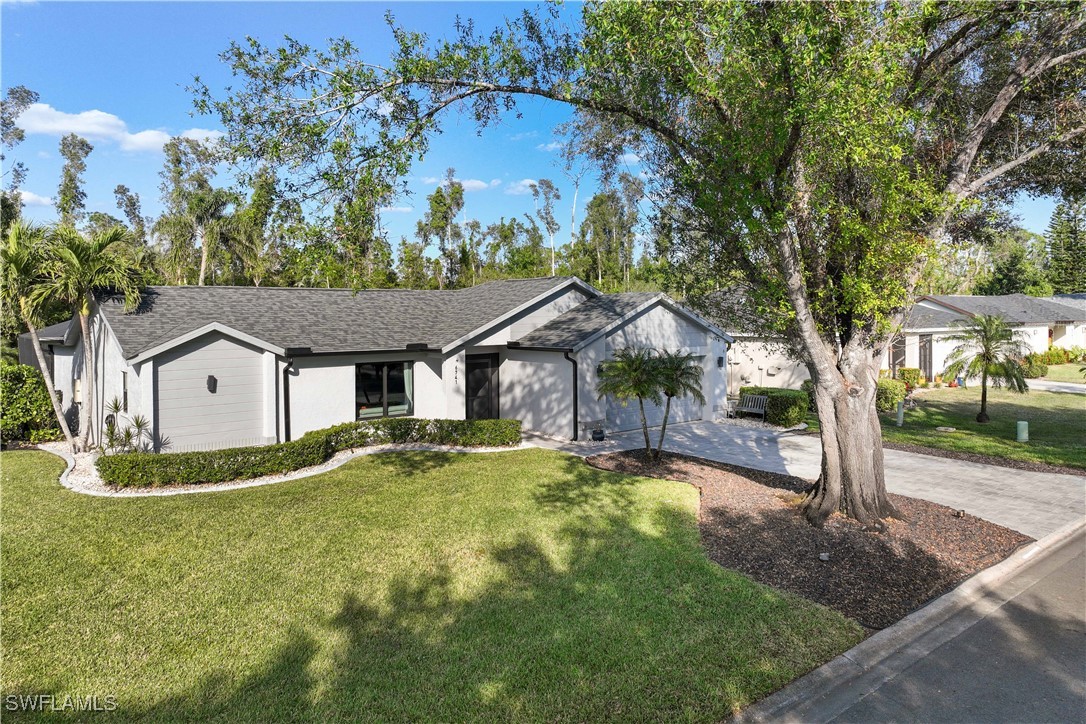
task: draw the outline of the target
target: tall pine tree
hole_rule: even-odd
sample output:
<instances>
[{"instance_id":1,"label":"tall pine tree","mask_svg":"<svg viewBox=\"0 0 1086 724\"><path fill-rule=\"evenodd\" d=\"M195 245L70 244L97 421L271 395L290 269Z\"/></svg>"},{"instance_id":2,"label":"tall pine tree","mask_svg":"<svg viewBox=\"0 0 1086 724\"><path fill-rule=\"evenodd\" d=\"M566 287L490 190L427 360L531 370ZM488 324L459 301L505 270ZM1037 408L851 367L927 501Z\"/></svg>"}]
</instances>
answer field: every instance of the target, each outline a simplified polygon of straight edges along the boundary
<instances>
[{"instance_id":1,"label":"tall pine tree","mask_svg":"<svg viewBox=\"0 0 1086 724\"><path fill-rule=\"evenodd\" d=\"M1048 264L1047 275L1055 293L1065 293L1086 292L1086 202L1065 200L1055 208L1045 235L1048 254Z\"/></svg>"}]
</instances>

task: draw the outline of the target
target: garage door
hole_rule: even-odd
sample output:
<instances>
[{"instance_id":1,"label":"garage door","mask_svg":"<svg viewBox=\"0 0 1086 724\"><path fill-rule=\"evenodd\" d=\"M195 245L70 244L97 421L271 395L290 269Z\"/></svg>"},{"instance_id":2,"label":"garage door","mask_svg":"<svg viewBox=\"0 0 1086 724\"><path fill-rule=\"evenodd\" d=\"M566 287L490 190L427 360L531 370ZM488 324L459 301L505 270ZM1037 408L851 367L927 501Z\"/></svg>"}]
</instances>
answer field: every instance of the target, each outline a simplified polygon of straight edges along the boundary
<instances>
[{"instance_id":1,"label":"garage door","mask_svg":"<svg viewBox=\"0 0 1086 724\"><path fill-rule=\"evenodd\" d=\"M607 428L612 431L619 431L639 429L641 425L639 407L636 400L630 401L624 408L620 402L609 397L607 401ZM669 425L673 423L701 420L703 412L702 405L690 397L673 398L669 418ZM659 426L663 422L664 405L656 405L646 401L645 408L646 417L650 426Z\"/></svg>"},{"instance_id":2,"label":"garage door","mask_svg":"<svg viewBox=\"0 0 1086 724\"><path fill-rule=\"evenodd\" d=\"M268 441L263 435L263 416L264 404L262 354L260 350L217 333L211 333L162 354L156 366L158 431L170 441L164 451L177 452L263 444ZM209 383L209 376L215 379Z\"/></svg>"}]
</instances>

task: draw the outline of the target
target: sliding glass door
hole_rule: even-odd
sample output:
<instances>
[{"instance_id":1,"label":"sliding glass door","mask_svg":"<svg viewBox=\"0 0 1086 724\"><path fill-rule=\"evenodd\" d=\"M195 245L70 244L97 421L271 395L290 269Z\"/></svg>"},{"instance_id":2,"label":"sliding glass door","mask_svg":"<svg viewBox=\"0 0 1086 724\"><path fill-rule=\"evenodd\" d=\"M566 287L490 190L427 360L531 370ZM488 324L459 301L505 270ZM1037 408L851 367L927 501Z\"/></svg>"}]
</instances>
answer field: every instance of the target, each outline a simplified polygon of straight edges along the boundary
<instances>
[{"instance_id":1,"label":"sliding glass door","mask_svg":"<svg viewBox=\"0 0 1086 724\"><path fill-rule=\"evenodd\" d=\"M355 392L357 416L358 420L392 416L405 416L413 414L413 374L412 363L408 362L387 362L361 363L356 365L356 388Z\"/></svg>"}]
</instances>

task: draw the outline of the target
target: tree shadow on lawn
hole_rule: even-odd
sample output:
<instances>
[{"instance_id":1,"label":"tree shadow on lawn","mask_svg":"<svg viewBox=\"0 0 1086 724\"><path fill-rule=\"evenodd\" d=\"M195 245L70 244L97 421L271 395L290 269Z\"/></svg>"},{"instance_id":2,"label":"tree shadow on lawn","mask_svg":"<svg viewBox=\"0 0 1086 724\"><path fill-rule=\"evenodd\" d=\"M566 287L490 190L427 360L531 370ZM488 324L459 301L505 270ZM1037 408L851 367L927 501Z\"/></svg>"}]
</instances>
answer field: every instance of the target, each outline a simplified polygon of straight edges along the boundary
<instances>
[{"instance_id":1,"label":"tree shadow on lawn","mask_svg":"<svg viewBox=\"0 0 1086 724\"><path fill-rule=\"evenodd\" d=\"M705 558L688 508L662 500L638 501L636 487L646 483L592 469L573 457L568 464L571 478L539 484L539 515L562 515L560 544L522 531L484 552L491 573L478 581L464 578L455 560L392 577L382 596L346 589L324 619L287 623L284 642L264 666L248 675L216 671L188 690L139 709L121 706L120 713L134 719L307 720L499 719L504 720L720 719L774 690L857 641L860 633L843 619L725 571Z\"/></svg>"}]
</instances>

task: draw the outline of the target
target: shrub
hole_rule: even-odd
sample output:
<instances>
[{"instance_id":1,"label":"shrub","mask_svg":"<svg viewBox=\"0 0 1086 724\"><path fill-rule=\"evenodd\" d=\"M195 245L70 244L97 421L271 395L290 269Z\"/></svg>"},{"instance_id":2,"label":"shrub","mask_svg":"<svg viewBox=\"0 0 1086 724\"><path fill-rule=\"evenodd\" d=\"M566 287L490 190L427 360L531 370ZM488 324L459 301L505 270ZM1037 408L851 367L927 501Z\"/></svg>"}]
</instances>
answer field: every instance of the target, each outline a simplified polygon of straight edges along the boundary
<instances>
[{"instance_id":1,"label":"shrub","mask_svg":"<svg viewBox=\"0 0 1086 724\"><path fill-rule=\"evenodd\" d=\"M814 384L812 380L808 379L801 384L801 390L805 392L808 396L808 401L809 411L817 412L816 400L814 390Z\"/></svg>"},{"instance_id":2,"label":"shrub","mask_svg":"<svg viewBox=\"0 0 1086 724\"><path fill-rule=\"evenodd\" d=\"M1043 355L1029 354L1025 358L1021 363L1023 376L1029 379L1033 379L1043 377L1048 374L1048 367L1043 361Z\"/></svg>"},{"instance_id":3,"label":"shrub","mask_svg":"<svg viewBox=\"0 0 1086 724\"><path fill-rule=\"evenodd\" d=\"M1086 348L1078 346L1073 346L1068 352L1069 362L1076 363L1081 363L1086 362Z\"/></svg>"},{"instance_id":4,"label":"shrub","mask_svg":"<svg viewBox=\"0 0 1086 724\"><path fill-rule=\"evenodd\" d=\"M349 423L307 433L297 440L273 445L182 453L127 453L101 456L96 463L104 482L124 486L150 486L177 483L185 484L218 483L284 473L322 463L337 451L383 443L424 443L467 446L513 446L521 441L521 422L517 420L430 420L411 418L383 418Z\"/></svg>"},{"instance_id":5,"label":"shrub","mask_svg":"<svg viewBox=\"0 0 1086 724\"><path fill-rule=\"evenodd\" d=\"M32 366L6 363L0 364L0 436L5 440L28 440L35 442L59 439L60 432L45 383L38 369Z\"/></svg>"},{"instance_id":6,"label":"shrub","mask_svg":"<svg viewBox=\"0 0 1086 724\"><path fill-rule=\"evenodd\" d=\"M129 453L101 456L95 463L104 482L123 486L151 486L175 483L186 484L218 483L284 473L325 462L329 455L326 437L318 435L289 442L271 445L235 448L209 451L158 454L150 453Z\"/></svg>"},{"instance_id":7,"label":"shrub","mask_svg":"<svg viewBox=\"0 0 1086 724\"><path fill-rule=\"evenodd\" d=\"M809 409L809 400L808 393L803 390L796 390L750 386L740 388L740 395L764 395L768 397L765 418L767 423L784 427L791 427L802 423L806 417Z\"/></svg>"},{"instance_id":8,"label":"shrub","mask_svg":"<svg viewBox=\"0 0 1086 724\"><path fill-rule=\"evenodd\" d=\"M897 378L905 384L907 389L912 389L920 386L922 377L920 368L911 368L903 367L898 369Z\"/></svg>"},{"instance_id":9,"label":"shrub","mask_svg":"<svg viewBox=\"0 0 1086 724\"><path fill-rule=\"evenodd\" d=\"M887 412L895 409L899 402L903 401L907 393L906 385L902 380L882 379L877 380L877 387L875 401L876 409L880 412Z\"/></svg>"},{"instance_id":10,"label":"shrub","mask_svg":"<svg viewBox=\"0 0 1086 724\"><path fill-rule=\"evenodd\" d=\"M1051 347L1040 355L1040 360L1047 365L1059 365L1068 363L1070 360L1070 354L1068 350L1058 347Z\"/></svg>"}]
</instances>

